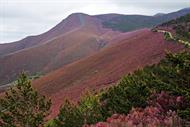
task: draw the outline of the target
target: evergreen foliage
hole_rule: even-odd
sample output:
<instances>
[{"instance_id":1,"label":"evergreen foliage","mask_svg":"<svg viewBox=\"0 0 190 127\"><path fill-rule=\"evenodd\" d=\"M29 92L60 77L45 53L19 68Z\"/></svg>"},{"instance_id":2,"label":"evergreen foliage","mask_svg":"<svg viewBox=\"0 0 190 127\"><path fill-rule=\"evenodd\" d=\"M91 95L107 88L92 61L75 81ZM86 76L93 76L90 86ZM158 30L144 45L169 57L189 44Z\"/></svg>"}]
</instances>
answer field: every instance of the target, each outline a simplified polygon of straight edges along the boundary
<instances>
[{"instance_id":1,"label":"evergreen foliage","mask_svg":"<svg viewBox=\"0 0 190 127\"><path fill-rule=\"evenodd\" d=\"M58 123L58 127L81 127L84 123L84 118L82 117L82 113L79 108L80 107L78 107L67 99L64 102L63 106L61 107L60 112L58 116L57 123Z\"/></svg>"},{"instance_id":2,"label":"evergreen foliage","mask_svg":"<svg viewBox=\"0 0 190 127\"><path fill-rule=\"evenodd\" d=\"M35 127L42 126L44 123L44 118L48 115L51 104L51 101L46 99L45 96L40 95L32 88L31 83L28 79L28 77L23 73L22 73L17 81L16 85L10 88L0 100L0 126L5 127Z\"/></svg>"},{"instance_id":3,"label":"evergreen foliage","mask_svg":"<svg viewBox=\"0 0 190 127\"><path fill-rule=\"evenodd\" d=\"M104 120L104 114L103 116L104 110L103 112L102 106L99 99L98 95L94 95L88 91L85 93L86 94L82 96L81 99L79 103L79 107L83 115L85 125L86 124L99 122L98 121Z\"/></svg>"},{"instance_id":4,"label":"evergreen foliage","mask_svg":"<svg viewBox=\"0 0 190 127\"><path fill-rule=\"evenodd\" d=\"M57 122L59 127L80 127L84 124L90 124L95 123L97 122L105 119L103 115L103 110L98 97L94 95L89 92L88 92L83 96L82 96L79 103L77 104L75 104L68 100L65 100L62 107L61 106L60 112L58 116L58 119L56 119Z\"/></svg>"}]
</instances>

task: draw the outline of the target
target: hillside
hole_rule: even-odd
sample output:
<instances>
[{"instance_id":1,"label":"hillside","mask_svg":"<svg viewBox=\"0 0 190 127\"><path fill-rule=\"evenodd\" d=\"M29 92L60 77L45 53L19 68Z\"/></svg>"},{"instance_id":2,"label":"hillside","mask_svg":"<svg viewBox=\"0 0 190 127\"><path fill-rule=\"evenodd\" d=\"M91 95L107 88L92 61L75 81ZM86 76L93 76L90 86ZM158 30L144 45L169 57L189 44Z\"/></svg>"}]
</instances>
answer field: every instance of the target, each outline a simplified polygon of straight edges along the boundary
<instances>
[{"instance_id":1,"label":"hillside","mask_svg":"<svg viewBox=\"0 0 190 127\"><path fill-rule=\"evenodd\" d=\"M62 68L48 74L43 77L36 80L33 83L38 90L42 93L51 97L53 101L53 117L58 111L59 107L62 103L63 99L67 96L75 100L79 98L81 93L86 89L99 89L105 87L107 87L113 83L117 82L122 76L128 73L132 72L138 68L141 68L147 65L151 65L159 62L163 57L164 59L165 50L169 50L173 52L177 52L184 48L182 45L175 44L171 42L164 41L163 35L160 33L154 33L147 29L143 29L133 33L135 35L130 35L129 38L125 35L121 36L122 40L113 40L115 41L113 45L108 47L89 57L65 66Z\"/></svg>"}]
</instances>

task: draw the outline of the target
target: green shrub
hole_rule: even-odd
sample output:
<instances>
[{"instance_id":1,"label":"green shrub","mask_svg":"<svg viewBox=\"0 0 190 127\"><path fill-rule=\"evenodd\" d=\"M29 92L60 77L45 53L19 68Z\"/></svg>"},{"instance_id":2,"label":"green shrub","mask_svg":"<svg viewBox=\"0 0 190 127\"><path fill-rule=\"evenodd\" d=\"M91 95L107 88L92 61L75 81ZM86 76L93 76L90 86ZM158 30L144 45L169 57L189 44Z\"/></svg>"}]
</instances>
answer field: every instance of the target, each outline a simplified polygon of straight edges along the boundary
<instances>
[{"instance_id":1,"label":"green shrub","mask_svg":"<svg viewBox=\"0 0 190 127\"><path fill-rule=\"evenodd\" d=\"M59 126L68 127L80 127L84 124L93 124L99 121L105 120L103 113L104 113L102 106L99 100L99 97L94 95L89 92L86 92L81 98L79 103L78 104L74 104L72 103L68 100L66 100L60 110L57 121Z\"/></svg>"},{"instance_id":2,"label":"green shrub","mask_svg":"<svg viewBox=\"0 0 190 127\"><path fill-rule=\"evenodd\" d=\"M144 107L147 105L146 100L150 93L150 91L146 85L145 85L143 80L139 80L143 78L143 77L134 76L132 75L128 75L121 80L118 85L111 88L109 90L102 94L102 96L101 100L105 102L105 109L111 113L110 115L114 113L127 114L132 107ZM140 73L142 71L140 71L136 73Z\"/></svg>"},{"instance_id":3,"label":"green shrub","mask_svg":"<svg viewBox=\"0 0 190 127\"><path fill-rule=\"evenodd\" d=\"M77 105L75 104L74 104L68 100L66 99L63 104L63 105L60 110L60 112L58 116L57 123L58 123L58 127L80 127L84 124L84 120L83 115L81 111Z\"/></svg>"},{"instance_id":4,"label":"green shrub","mask_svg":"<svg viewBox=\"0 0 190 127\"><path fill-rule=\"evenodd\" d=\"M104 115L104 109L103 111L102 106L99 99L98 95L95 95L89 92L86 92L84 96L82 96L79 104L79 107L83 115L85 125L86 124L93 124L99 121L105 120L103 113Z\"/></svg>"}]
</instances>

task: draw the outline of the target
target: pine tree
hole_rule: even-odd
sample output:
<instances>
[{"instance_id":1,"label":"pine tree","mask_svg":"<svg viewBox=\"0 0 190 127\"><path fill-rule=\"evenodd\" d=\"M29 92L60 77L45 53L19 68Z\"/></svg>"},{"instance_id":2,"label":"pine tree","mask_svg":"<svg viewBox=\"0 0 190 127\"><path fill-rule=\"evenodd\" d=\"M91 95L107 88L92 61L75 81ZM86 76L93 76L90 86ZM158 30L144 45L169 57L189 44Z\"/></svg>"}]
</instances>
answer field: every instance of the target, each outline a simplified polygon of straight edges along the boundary
<instances>
[{"instance_id":1,"label":"pine tree","mask_svg":"<svg viewBox=\"0 0 190 127\"><path fill-rule=\"evenodd\" d=\"M78 106L67 99L66 99L63 104L61 108L60 107L60 112L58 116L58 119L56 120L58 125L58 127L81 127L84 123L84 118L82 116L82 112L80 111Z\"/></svg>"},{"instance_id":2,"label":"pine tree","mask_svg":"<svg viewBox=\"0 0 190 127\"><path fill-rule=\"evenodd\" d=\"M33 89L30 81L26 75L25 73L22 73L17 81L17 83L8 90L3 97L0 98L0 126L5 127L35 127L42 126L44 122L44 119L49 113L50 108L51 104L51 100L45 98L45 96L40 95Z\"/></svg>"}]
</instances>

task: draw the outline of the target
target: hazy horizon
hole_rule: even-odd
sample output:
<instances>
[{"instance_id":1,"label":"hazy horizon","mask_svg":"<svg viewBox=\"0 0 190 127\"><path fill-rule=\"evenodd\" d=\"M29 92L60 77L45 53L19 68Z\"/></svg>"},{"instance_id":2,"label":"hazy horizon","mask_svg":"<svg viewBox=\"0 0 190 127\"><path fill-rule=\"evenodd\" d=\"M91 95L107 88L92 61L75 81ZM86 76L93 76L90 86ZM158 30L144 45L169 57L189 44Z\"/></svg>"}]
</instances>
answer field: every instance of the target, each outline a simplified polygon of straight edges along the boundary
<instances>
[{"instance_id":1,"label":"hazy horizon","mask_svg":"<svg viewBox=\"0 0 190 127\"><path fill-rule=\"evenodd\" d=\"M73 13L83 13L91 15L106 14L111 13L126 14L124 15L131 14L150 15L154 15L158 13L168 13L172 12L177 11L184 8L190 7L190 0L180 0L176 1L170 0L162 0L154 2L150 0L135 0L131 1L127 0L99 0L95 1L83 0L79 1L73 0L53 0L55 1L49 0L0 0L0 43L4 43L17 41L22 39L27 36L36 35L43 33L55 26L69 15Z\"/></svg>"}]
</instances>

